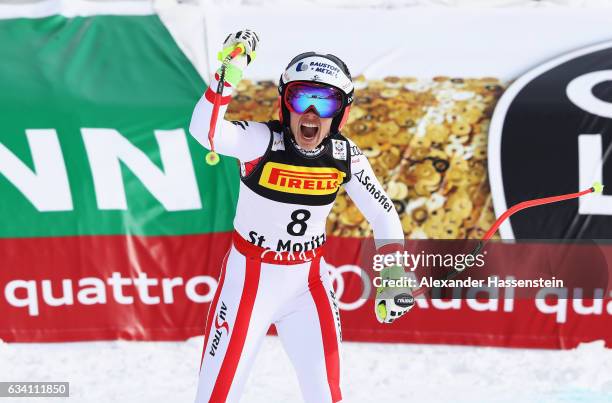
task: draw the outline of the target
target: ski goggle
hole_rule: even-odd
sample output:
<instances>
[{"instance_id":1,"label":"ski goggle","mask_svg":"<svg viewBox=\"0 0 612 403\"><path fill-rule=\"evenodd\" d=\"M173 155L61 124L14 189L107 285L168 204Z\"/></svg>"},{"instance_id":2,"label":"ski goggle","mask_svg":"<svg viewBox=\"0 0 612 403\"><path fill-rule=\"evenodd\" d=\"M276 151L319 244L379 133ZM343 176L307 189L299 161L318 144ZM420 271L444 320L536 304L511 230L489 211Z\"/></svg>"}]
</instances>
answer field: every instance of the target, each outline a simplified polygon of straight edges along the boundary
<instances>
[{"instance_id":1,"label":"ski goggle","mask_svg":"<svg viewBox=\"0 0 612 403\"><path fill-rule=\"evenodd\" d=\"M340 90L334 87L312 83L295 82L289 83L285 91L284 100L286 107L290 110L301 115L311 108L314 108L317 114L322 118L330 118L335 116L342 111L345 101L344 93Z\"/></svg>"}]
</instances>

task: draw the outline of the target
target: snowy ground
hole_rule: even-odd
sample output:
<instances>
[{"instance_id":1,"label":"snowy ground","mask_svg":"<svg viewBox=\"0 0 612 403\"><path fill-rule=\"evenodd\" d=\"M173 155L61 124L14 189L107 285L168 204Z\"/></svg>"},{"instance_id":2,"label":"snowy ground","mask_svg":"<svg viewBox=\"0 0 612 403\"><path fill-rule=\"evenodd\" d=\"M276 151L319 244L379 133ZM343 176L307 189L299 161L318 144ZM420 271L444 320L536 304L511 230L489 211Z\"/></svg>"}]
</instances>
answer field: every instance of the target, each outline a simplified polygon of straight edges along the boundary
<instances>
[{"instance_id":1,"label":"snowy ground","mask_svg":"<svg viewBox=\"0 0 612 403\"><path fill-rule=\"evenodd\" d=\"M612 402L612 350L603 348L603 343L594 342L569 351L533 350L345 342L343 354L344 363L343 382L344 402L600 402ZM46 401L151 403L158 402L192 402L195 392L202 337L182 342L102 342L43 344L0 344L0 381L70 381L71 398L35 399L39 403ZM267 337L259 354L242 402L301 402L297 380L277 337ZM17 403L23 403L27 399L13 399ZM0 403L12 401L0 398Z\"/></svg>"}]
</instances>

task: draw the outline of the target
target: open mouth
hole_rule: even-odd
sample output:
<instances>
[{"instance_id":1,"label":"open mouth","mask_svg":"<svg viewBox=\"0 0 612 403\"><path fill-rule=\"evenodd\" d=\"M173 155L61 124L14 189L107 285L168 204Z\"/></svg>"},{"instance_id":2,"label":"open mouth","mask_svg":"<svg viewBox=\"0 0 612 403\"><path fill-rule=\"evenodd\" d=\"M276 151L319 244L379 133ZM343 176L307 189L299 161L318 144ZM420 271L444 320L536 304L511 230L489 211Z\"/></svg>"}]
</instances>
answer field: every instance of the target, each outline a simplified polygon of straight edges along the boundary
<instances>
[{"instance_id":1,"label":"open mouth","mask_svg":"<svg viewBox=\"0 0 612 403\"><path fill-rule=\"evenodd\" d=\"M303 137L307 140L311 140L315 139L320 129L319 127L320 126L315 123L314 123L305 122L300 124L300 132Z\"/></svg>"}]
</instances>

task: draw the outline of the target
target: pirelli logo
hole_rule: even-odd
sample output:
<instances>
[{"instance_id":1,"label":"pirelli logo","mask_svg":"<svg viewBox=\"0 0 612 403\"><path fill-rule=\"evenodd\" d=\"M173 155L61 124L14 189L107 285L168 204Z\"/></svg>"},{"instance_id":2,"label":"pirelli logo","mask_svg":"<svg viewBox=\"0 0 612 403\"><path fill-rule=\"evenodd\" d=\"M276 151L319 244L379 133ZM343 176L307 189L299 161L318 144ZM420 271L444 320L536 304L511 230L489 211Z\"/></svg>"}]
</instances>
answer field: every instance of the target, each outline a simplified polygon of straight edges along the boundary
<instances>
[{"instance_id":1,"label":"pirelli logo","mask_svg":"<svg viewBox=\"0 0 612 403\"><path fill-rule=\"evenodd\" d=\"M345 173L335 168L311 167L301 167L272 162L266 162L259 180L259 185L274 190L287 193L314 195L326 195L335 193L340 185L343 181Z\"/></svg>"}]
</instances>

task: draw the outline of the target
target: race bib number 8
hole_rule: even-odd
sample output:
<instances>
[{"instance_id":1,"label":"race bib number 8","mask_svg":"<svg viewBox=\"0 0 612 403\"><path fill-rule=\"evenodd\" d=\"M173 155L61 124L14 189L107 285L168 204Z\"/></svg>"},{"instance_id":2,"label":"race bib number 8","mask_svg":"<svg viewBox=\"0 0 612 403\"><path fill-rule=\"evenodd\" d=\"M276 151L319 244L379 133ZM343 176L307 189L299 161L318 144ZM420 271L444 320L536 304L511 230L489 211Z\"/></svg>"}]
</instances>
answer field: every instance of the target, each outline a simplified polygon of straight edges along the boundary
<instances>
[{"instance_id":1,"label":"race bib number 8","mask_svg":"<svg viewBox=\"0 0 612 403\"><path fill-rule=\"evenodd\" d=\"M304 235L307 229L307 225L306 221L311 217L310 211L303 209L299 209L294 211L291 215L292 220L287 226L287 233L294 236L300 236Z\"/></svg>"}]
</instances>

